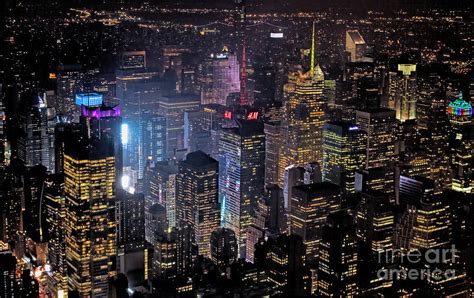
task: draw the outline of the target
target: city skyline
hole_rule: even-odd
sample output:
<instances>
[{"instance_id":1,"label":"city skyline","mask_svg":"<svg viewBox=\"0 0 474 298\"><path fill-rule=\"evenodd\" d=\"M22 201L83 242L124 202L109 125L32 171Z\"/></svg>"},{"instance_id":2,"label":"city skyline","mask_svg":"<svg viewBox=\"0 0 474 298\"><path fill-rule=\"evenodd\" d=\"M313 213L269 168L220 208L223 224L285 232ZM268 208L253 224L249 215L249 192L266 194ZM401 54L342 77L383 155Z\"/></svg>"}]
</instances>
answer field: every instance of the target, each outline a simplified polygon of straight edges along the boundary
<instances>
[{"instance_id":1,"label":"city skyline","mask_svg":"<svg viewBox=\"0 0 474 298\"><path fill-rule=\"evenodd\" d=\"M471 297L474 293L474 121L473 117L474 87L472 2L468 1L311 1L307 0L153 1L106 0L29 1L2 1L0 12L0 297L84 298L104 297Z\"/></svg>"}]
</instances>

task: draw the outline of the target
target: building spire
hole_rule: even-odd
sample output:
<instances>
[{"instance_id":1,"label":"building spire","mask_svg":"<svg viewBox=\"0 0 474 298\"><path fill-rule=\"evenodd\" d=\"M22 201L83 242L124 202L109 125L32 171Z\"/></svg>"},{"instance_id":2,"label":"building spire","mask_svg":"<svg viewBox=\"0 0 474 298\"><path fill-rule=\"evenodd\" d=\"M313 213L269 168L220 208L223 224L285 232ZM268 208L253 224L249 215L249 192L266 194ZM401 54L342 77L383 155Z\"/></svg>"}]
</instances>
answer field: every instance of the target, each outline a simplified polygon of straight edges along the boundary
<instances>
[{"instance_id":1,"label":"building spire","mask_svg":"<svg viewBox=\"0 0 474 298\"><path fill-rule=\"evenodd\" d=\"M312 31L311 48L311 60L310 71L312 75L314 74L315 58L315 22L313 19Z\"/></svg>"}]
</instances>

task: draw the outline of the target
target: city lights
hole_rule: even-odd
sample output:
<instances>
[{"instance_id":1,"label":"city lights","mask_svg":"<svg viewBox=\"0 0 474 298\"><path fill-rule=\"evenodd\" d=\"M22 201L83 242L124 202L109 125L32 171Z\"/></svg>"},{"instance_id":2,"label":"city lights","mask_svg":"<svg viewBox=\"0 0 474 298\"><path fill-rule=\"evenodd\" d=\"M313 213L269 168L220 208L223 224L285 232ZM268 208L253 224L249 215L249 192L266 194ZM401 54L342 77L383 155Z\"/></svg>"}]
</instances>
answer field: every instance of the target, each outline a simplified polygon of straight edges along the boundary
<instances>
[{"instance_id":1,"label":"city lights","mask_svg":"<svg viewBox=\"0 0 474 298\"><path fill-rule=\"evenodd\" d=\"M474 126L473 1L281 0L68 1L4 0L0 14L0 297L56 298L99 297L472 297L474 292Z\"/></svg>"}]
</instances>

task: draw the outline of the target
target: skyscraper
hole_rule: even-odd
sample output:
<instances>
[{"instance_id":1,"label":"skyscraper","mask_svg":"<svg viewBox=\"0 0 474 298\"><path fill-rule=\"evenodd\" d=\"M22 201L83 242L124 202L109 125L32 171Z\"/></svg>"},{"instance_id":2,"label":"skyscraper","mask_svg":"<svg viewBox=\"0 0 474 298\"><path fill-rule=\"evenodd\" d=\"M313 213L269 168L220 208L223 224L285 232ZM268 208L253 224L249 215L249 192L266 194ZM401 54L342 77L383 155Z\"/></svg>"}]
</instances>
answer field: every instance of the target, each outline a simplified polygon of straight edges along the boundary
<instances>
[{"instance_id":1,"label":"skyscraper","mask_svg":"<svg viewBox=\"0 0 474 298\"><path fill-rule=\"evenodd\" d=\"M198 249L198 254L208 257L211 257L210 244L211 233L219 227L220 217L220 210L218 200L218 175L219 167L218 162L201 151L189 153L184 160L179 163L179 172L177 182L177 224L181 227L190 226L194 231L194 242Z\"/></svg>"},{"instance_id":2,"label":"skyscraper","mask_svg":"<svg viewBox=\"0 0 474 298\"><path fill-rule=\"evenodd\" d=\"M169 228L166 211L162 204L156 203L147 208L145 212L145 235L146 241L154 245L162 238L167 238L163 235L165 235Z\"/></svg>"},{"instance_id":3,"label":"skyscraper","mask_svg":"<svg viewBox=\"0 0 474 298\"><path fill-rule=\"evenodd\" d=\"M380 192L374 191L362 192L361 200L356 209L357 237L371 249L373 253L383 253L393 248L393 236L394 216L392 207L386 195Z\"/></svg>"},{"instance_id":4,"label":"skyscraper","mask_svg":"<svg viewBox=\"0 0 474 298\"><path fill-rule=\"evenodd\" d=\"M452 189L457 191L471 193L474 186L474 175L472 168L474 161L472 154L472 107L468 102L463 99L462 92L456 99L449 103L447 110L449 119L451 126L450 142L451 152L451 158L450 162L452 170Z\"/></svg>"},{"instance_id":5,"label":"skyscraper","mask_svg":"<svg viewBox=\"0 0 474 298\"><path fill-rule=\"evenodd\" d=\"M0 170L3 170L5 166L5 156L6 136L5 128L6 120L5 107L3 102L4 98L2 86L4 85L0 84Z\"/></svg>"},{"instance_id":6,"label":"skyscraper","mask_svg":"<svg viewBox=\"0 0 474 298\"><path fill-rule=\"evenodd\" d=\"M416 70L416 64L398 64L397 71L389 72L388 104L388 108L392 109L396 111L396 118L402 122L416 118L417 87Z\"/></svg>"},{"instance_id":7,"label":"skyscraper","mask_svg":"<svg viewBox=\"0 0 474 298\"><path fill-rule=\"evenodd\" d=\"M15 257L9 252L5 252L1 251L0 254L0 297L9 297L14 298L21 297L17 288L18 287L16 279L16 269L17 261Z\"/></svg>"},{"instance_id":8,"label":"skyscraper","mask_svg":"<svg viewBox=\"0 0 474 298\"><path fill-rule=\"evenodd\" d=\"M393 163L395 156L395 138L394 134L395 122L395 111L388 109L381 108L379 109L369 109L360 111L356 111L356 124L358 128L364 130L367 134L366 159L365 164L365 168L369 170L383 167L385 172L384 191L389 193L393 193L394 187L394 176Z\"/></svg>"},{"instance_id":9,"label":"skyscraper","mask_svg":"<svg viewBox=\"0 0 474 298\"><path fill-rule=\"evenodd\" d=\"M118 105L109 107L104 105L97 107L90 107L82 105L81 108L81 123L83 131L88 133L88 134L100 139L102 135L106 133L113 138L114 146L114 155L115 159L117 180L121 179L123 170L123 154L122 137L121 124L122 126L121 107ZM69 125L64 131L63 139L67 139L69 137L68 133L71 133L74 129L74 125ZM59 128L55 130L58 132Z\"/></svg>"},{"instance_id":10,"label":"skyscraper","mask_svg":"<svg viewBox=\"0 0 474 298\"><path fill-rule=\"evenodd\" d=\"M101 139L83 137L67 143L64 159L66 210L65 228L66 232L66 259L68 266L69 289L77 290L81 296L107 297L108 293L109 278L116 275L116 256L117 252L116 241L117 237L115 215L115 206L116 202L115 195L115 162L113 141L107 135L103 135Z\"/></svg>"},{"instance_id":11,"label":"skyscraper","mask_svg":"<svg viewBox=\"0 0 474 298\"><path fill-rule=\"evenodd\" d=\"M165 208L167 220L169 227L176 227L176 181L178 173L178 166L176 161L163 161L155 163L154 167L150 169L149 177L144 177L149 180L149 184L145 190L145 212L147 212L152 205L159 204Z\"/></svg>"},{"instance_id":12,"label":"skyscraper","mask_svg":"<svg viewBox=\"0 0 474 298\"><path fill-rule=\"evenodd\" d=\"M265 135L263 129L263 124L257 120L237 120L238 128L227 128L222 130L219 146L219 193L220 197L222 222L224 227L231 229L235 232L239 245L239 258L245 258L247 229L253 222L253 218L256 214L258 200L262 198L264 189L265 151Z\"/></svg>"},{"instance_id":13,"label":"skyscraper","mask_svg":"<svg viewBox=\"0 0 474 298\"><path fill-rule=\"evenodd\" d=\"M341 192L339 186L326 182L321 183L297 186L293 188L293 192L290 217L290 233L301 236L306 248L306 261L310 264L314 264L318 256L318 247L321 237L321 229L326 222L326 218L329 213L339 210L341 205Z\"/></svg>"},{"instance_id":14,"label":"skyscraper","mask_svg":"<svg viewBox=\"0 0 474 298\"><path fill-rule=\"evenodd\" d=\"M350 62L361 62L363 57L365 56L367 50L367 46L365 41L361 35L358 30L347 30L346 33L346 39L345 48L346 52L350 53Z\"/></svg>"},{"instance_id":15,"label":"skyscraper","mask_svg":"<svg viewBox=\"0 0 474 298\"><path fill-rule=\"evenodd\" d=\"M51 137L48 132L48 120L46 102L45 104L44 99L38 96L36 97L28 98L23 102L19 117L20 129L17 142L18 142L18 156L25 166L34 166L40 164L42 164L48 168L48 170L53 170L50 167L50 139Z\"/></svg>"},{"instance_id":16,"label":"skyscraper","mask_svg":"<svg viewBox=\"0 0 474 298\"><path fill-rule=\"evenodd\" d=\"M325 126L324 134L323 155L323 180L339 185L344 192L351 193L355 193L355 172L364 168L366 159L367 134L356 126L348 122L328 122Z\"/></svg>"},{"instance_id":17,"label":"skyscraper","mask_svg":"<svg viewBox=\"0 0 474 298\"><path fill-rule=\"evenodd\" d=\"M318 274L318 294L322 297L355 297L358 295L357 274L357 264L358 260L355 228L352 217L345 211L338 211L338 212L328 215L327 222L322 229L319 257Z\"/></svg>"},{"instance_id":18,"label":"skyscraper","mask_svg":"<svg viewBox=\"0 0 474 298\"><path fill-rule=\"evenodd\" d=\"M116 213L117 217L117 241L119 246L125 247L125 251L144 247L145 243L145 200L143 194L138 193L134 194L129 193L123 190L118 190L117 193Z\"/></svg>"},{"instance_id":19,"label":"skyscraper","mask_svg":"<svg viewBox=\"0 0 474 298\"><path fill-rule=\"evenodd\" d=\"M161 96L159 99L159 114L166 118L166 144L167 158L172 158L176 155L176 150L185 149L184 134L184 112L193 111L198 111L200 104L200 98L196 95L190 95L176 94L178 95Z\"/></svg>"},{"instance_id":20,"label":"skyscraper","mask_svg":"<svg viewBox=\"0 0 474 298\"><path fill-rule=\"evenodd\" d=\"M229 95L239 93L240 89L239 62L237 55L234 53L230 53L228 48L226 46L220 53L214 54L202 63L200 69L199 81L201 88L201 104L209 104L213 103L225 106L227 105Z\"/></svg>"},{"instance_id":21,"label":"skyscraper","mask_svg":"<svg viewBox=\"0 0 474 298\"><path fill-rule=\"evenodd\" d=\"M285 170L283 188L284 205L287 210L291 210L291 200L293 196L293 187L304 184L304 172L305 174L304 168L300 166L290 165Z\"/></svg>"},{"instance_id":22,"label":"skyscraper","mask_svg":"<svg viewBox=\"0 0 474 298\"><path fill-rule=\"evenodd\" d=\"M300 70L290 73L288 77L288 82L284 87L284 103L286 112L283 122L283 128L282 149L280 154L279 167L279 183L282 187L284 169L290 165L302 166L310 162L317 162L322 165L322 153L323 129L325 118L325 109L326 103L323 98L324 80L324 75L319 65L314 65L315 48L314 41L314 23L313 26L313 32L310 70L304 73Z\"/></svg>"},{"instance_id":23,"label":"skyscraper","mask_svg":"<svg viewBox=\"0 0 474 298\"><path fill-rule=\"evenodd\" d=\"M67 295L68 289L68 279L66 257L66 244L65 240L66 236L65 226L66 214L66 202L64 186L64 174L56 174L48 176L44 183L44 207L46 210L46 224L43 228L48 237L48 258L52 274L50 277L50 290L58 296L63 295Z\"/></svg>"},{"instance_id":24,"label":"skyscraper","mask_svg":"<svg viewBox=\"0 0 474 298\"><path fill-rule=\"evenodd\" d=\"M294 235L279 235L276 239L270 238L265 241L262 239L256 246L256 262L261 269L266 273L267 279L273 286L277 294L285 296L295 296L297 297L309 295L309 284L305 278L306 273L304 269L304 245L300 236Z\"/></svg>"},{"instance_id":25,"label":"skyscraper","mask_svg":"<svg viewBox=\"0 0 474 298\"><path fill-rule=\"evenodd\" d=\"M223 228L219 228L213 232L210 239L211 243L211 258L214 263L219 266L223 266L228 265L232 263L237 260L238 250L237 240L233 231L229 229Z\"/></svg>"},{"instance_id":26,"label":"skyscraper","mask_svg":"<svg viewBox=\"0 0 474 298\"><path fill-rule=\"evenodd\" d=\"M435 194L435 183L430 179L423 177L417 176L413 177L409 177L401 175L400 177L399 188L398 204L404 207L408 206L406 205L418 206L422 200L429 198Z\"/></svg>"},{"instance_id":27,"label":"skyscraper","mask_svg":"<svg viewBox=\"0 0 474 298\"><path fill-rule=\"evenodd\" d=\"M138 171L139 177L142 177L147 161L157 162L165 160L167 156L166 144L167 136L167 124L166 117L152 112L148 110L141 112L139 127L139 148Z\"/></svg>"},{"instance_id":28,"label":"skyscraper","mask_svg":"<svg viewBox=\"0 0 474 298\"><path fill-rule=\"evenodd\" d=\"M278 184L279 176L279 161L281 145L281 123L270 122L264 124L264 130L266 138L265 155L265 186L268 187L274 184Z\"/></svg>"}]
</instances>

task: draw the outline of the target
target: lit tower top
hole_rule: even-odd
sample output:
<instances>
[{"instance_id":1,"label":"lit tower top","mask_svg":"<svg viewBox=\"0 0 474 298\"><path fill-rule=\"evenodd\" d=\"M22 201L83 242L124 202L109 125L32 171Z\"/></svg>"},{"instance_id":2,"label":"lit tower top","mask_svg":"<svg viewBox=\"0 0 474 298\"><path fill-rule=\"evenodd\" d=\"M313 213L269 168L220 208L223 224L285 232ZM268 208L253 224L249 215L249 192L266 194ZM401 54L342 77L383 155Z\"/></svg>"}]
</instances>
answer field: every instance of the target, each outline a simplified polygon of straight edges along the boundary
<instances>
[{"instance_id":1,"label":"lit tower top","mask_svg":"<svg viewBox=\"0 0 474 298\"><path fill-rule=\"evenodd\" d=\"M462 93L460 93L457 98L448 105L447 110L448 116L452 125L455 126L460 127L471 124L472 110L472 106L468 102L463 99Z\"/></svg>"},{"instance_id":2,"label":"lit tower top","mask_svg":"<svg viewBox=\"0 0 474 298\"><path fill-rule=\"evenodd\" d=\"M313 21L312 28L311 49L311 54L310 52L311 58L310 65L310 69L309 73L306 73L305 75L317 80L324 80L324 74L320 66L319 65L315 65L315 21Z\"/></svg>"},{"instance_id":3,"label":"lit tower top","mask_svg":"<svg viewBox=\"0 0 474 298\"><path fill-rule=\"evenodd\" d=\"M452 101L448 106L447 110L448 114L459 116L471 116L472 114L472 106L466 101L463 98L462 91L458 96L456 100Z\"/></svg>"}]
</instances>

